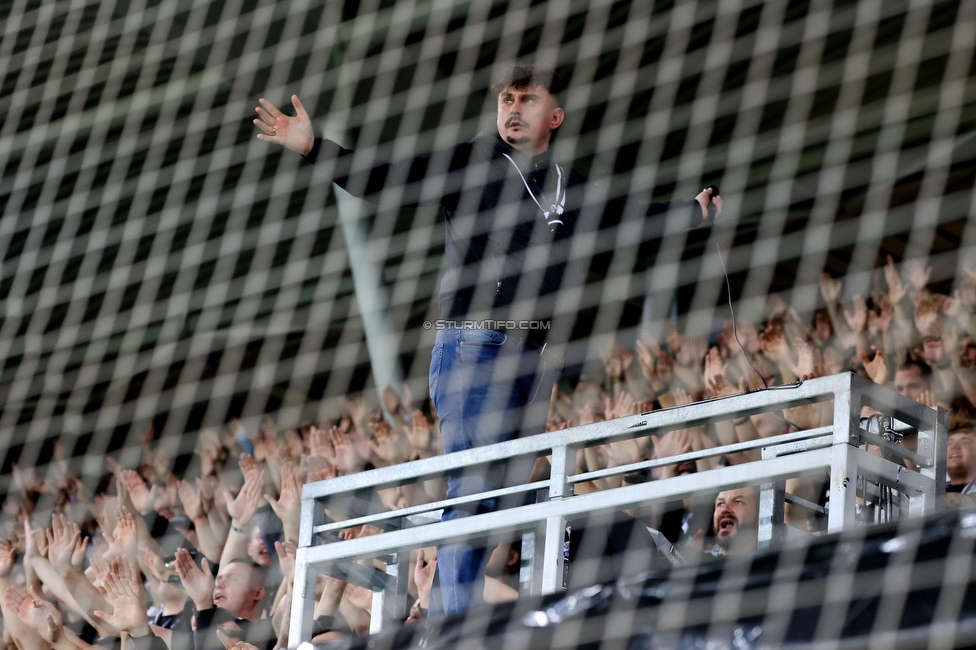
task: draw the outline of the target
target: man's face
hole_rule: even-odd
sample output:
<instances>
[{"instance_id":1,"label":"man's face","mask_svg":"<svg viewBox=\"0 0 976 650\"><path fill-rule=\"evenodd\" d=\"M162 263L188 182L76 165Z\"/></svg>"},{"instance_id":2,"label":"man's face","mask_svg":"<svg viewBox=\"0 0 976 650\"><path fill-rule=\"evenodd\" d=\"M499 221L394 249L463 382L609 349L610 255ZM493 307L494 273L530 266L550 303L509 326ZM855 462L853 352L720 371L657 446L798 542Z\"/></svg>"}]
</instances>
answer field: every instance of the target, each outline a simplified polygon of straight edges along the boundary
<instances>
[{"instance_id":1,"label":"man's face","mask_svg":"<svg viewBox=\"0 0 976 650\"><path fill-rule=\"evenodd\" d=\"M960 342L960 364L966 368L976 368L976 340L971 336L965 336Z\"/></svg>"},{"instance_id":2,"label":"man's face","mask_svg":"<svg viewBox=\"0 0 976 650\"><path fill-rule=\"evenodd\" d=\"M260 533L260 528L257 526L253 526L247 549L249 558L256 564L263 566L271 566L272 560L264 541Z\"/></svg>"},{"instance_id":3,"label":"man's face","mask_svg":"<svg viewBox=\"0 0 976 650\"><path fill-rule=\"evenodd\" d=\"M252 586L252 568L240 562L233 562L221 567L216 577L213 596L215 606L226 610L235 617L242 617L253 611L254 607L263 595L263 588Z\"/></svg>"},{"instance_id":4,"label":"man's face","mask_svg":"<svg viewBox=\"0 0 976 650\"><path fill-rule=\"evenodd\" d=\"M976 444L976 435L968 432L958 432L950 435L948 439L947 458L947 471L952 481L958 483L968 479L973 468L974 455L973 451Z\"/></svg>"},{"instance_id":5,"label":"man's face","mask_svg":"<svg viewBox=\"0 0 976 650\"><path fill-rule=\"evenodd\" d=\"M914 366L906 369L899 370L895 373L894 382L895 388L897 392L915 401L919 401L921 393L929 389L928 381L919 368Z\"/></svg>"},{"instance_id":6,"label":"man's face","mask_svg":"<svg viewBox=\"0 0 976 650\"><path fill-rule=\"evenodd\" d=\"M530 155L537 155L547 150L551 132L562 123L564 116L563 110L559 108L553 96L542 86L530 86L525 88L510 87L500 93L498 97L497 128L500 136L517 150Z\"/></svg>"},{"instance_id":7,"label":"man's face","mask_svg":"<svg viewBox=\"0 0 976 650\"><path fill-rule=\"evenodd\" d=\"M758 525L758 506L755 491L749 487L721 492L716 498L713 516L713 525L719 545L727 550L731 548L736 536L741 535L754 541Z\"/></svg>"}]
</instances>

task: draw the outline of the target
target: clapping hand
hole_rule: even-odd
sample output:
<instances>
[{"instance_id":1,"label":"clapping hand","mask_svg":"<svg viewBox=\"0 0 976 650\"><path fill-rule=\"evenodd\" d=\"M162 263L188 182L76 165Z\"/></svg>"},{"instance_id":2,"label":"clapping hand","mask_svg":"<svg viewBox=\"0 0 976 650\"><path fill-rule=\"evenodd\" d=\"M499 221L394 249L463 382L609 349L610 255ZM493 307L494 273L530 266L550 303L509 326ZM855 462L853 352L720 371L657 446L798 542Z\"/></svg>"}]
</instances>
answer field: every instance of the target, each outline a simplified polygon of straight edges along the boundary
<instances>
[{"instance_id":1,"label":"clapping hand","mask_svg":"<svg viewBox=\"0 0 976 650\"><path fill-rule=\"evenodd\" d=\"M433 581L436 570L437 561L436 548L431 547L426 549L420 549L414 569L414 581L418 590L418 597L420 601L420 606L425 609L429 609L429 599Z\"/></svg>"},{"instance_id":2,"label":"clapping hand","mask_svg":"<svg viewBox=\"0 0 976 650\"><path fill-rule=\"evenodd\" d=\"M286 532L297 532L300 526L301 508L301 487L298 479L291 465L283 465L281 483L278 499L274 499L266 495L265 498L275 513L281 520Z\"/></svg>"},{"instance_id":3,"label":"clapping hand","mask_svg":"<svg viewBox=\"0 0 976 650\"><path fill-rule=\"evenodd\" d=\"M78 525L67 521L64 515L53 515L52 520L52 528L46 530L46 534L48 550L48 560L62 571L70 566L72 557L80 532Z\"/></svg>"},{"instance_id":4,"label":"clapping hand","mask_svg":"<svg viewBox=\"0 0 976 650\"><path fill-rule=\"evenodd\" d=\"M264 475L259 469L257 473L245 472L245 481L237 496L233 498L225 491L224 497L228 513L237 527L243 529L251 524L261 503Z\"/></svg>"},{"instance_id":5,"label":"clapping hand","mask_svg":"<svg viewBox=\"0 0 976 650\"><path fill-rule=\"evenodd\" d=\"M139 572L135 565L124 559L118 558L112 562L112 569L106 576L104 586L106 600L113 608L112 614L98 609L92 613L119 630L127 632L138 638L150 634L144 592L141 585Z\"/></svg>"},{"instance_id":6,"label":"clapping hand","mask_svg":"<svg viewBox=\"0 0 976 650\"><path fill-rule=\"evenodd\" d=\"M43 599L32 586L29 594L22 586L12 585L6 589L4 596L4 603L8 609L15 613L21 622L38 632L45 641L52 644L59 640L63 631L62 616L55 606Z\"/></svg>"},{"instance_id":7,"label":"clapping hand","mask_svg":"<svg viewBox=\"0 0 976 650\"><path fill-rule=\"evenodd\" d=\"M175 559L176 569L186 592L194 602L198 610L210 609L213 605L214 578L206 557L202 561L202 569L197 566L189 552L184 547L176 550Z\"/></svg>"}]
</instances>

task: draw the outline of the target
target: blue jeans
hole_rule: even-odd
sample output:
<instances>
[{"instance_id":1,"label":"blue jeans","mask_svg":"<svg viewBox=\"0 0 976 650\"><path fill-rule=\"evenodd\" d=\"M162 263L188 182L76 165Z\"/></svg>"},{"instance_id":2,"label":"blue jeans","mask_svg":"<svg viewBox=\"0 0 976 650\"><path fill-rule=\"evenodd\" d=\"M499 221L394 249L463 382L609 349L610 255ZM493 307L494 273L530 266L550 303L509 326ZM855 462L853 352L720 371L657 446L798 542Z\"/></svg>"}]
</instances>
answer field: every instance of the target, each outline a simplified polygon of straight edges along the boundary
<instances>
[{"instance_id":1,"label":"blue jeans","mask_svg":"<svg viewBox=\"0 0 976 650\"><path fill-rule=\"evenodd\" d=\"M522 339L498 331L470 329L447 329L438 331L433 349L429 377L430 392L439 418L446 454L544 432L552 386L558 369L548 368L540 353L524 345ZM445 614L460 612L481 601L481 591L486 549L463 544L438 547L439 598L432 597L431 608L435 610L438 599ZM479 469L448 477L447 499L470 495L509 485L527 482L531 471L531 461ZM495 510L499 505L496 498L444 511L443 521Z\"/></svg>"}]
</instances>

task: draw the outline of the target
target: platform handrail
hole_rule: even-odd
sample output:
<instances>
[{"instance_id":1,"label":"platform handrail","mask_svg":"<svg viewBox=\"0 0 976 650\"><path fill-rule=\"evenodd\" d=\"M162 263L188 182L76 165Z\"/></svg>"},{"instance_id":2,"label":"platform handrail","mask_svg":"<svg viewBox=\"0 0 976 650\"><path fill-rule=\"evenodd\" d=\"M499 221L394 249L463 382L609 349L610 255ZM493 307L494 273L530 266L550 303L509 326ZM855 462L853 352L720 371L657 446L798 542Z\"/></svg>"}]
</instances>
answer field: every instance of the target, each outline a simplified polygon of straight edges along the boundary
<instances>
[{"instance_id":1,"label":"platform handrail","mask_svg":"<svg viewBox=\"0 0 976 650\"><path fill-rule=\"evenodd\" d=\"M359 559L384 557L387 575L373 576L369 585L374 591L374 630L385 620L400 619L406 581L395 576L406 576L410 549L466 538L522 531L534 535L532 593L551 593L561 588L563 536L567 519L624 509L654 501L672 500L751 485L760 485L760 544L769 545L781 534L785 479L829 471L828 531L833 532L854 525L857 484L871 482L903 494L906 513L910 516L935 510L944 499L948 415L944 409L926 407L850 372L749 393L738 394L542 434L304 485L300 537L296 561L295 592L289 636L291 648L310 638L315 579L319 570L343 572L342 564ZM582 473L575 473L576 452L588 446L729 420L765 412L833 400L833 422L827 426ZM529 484L503 487L488 493L439 501L390 512L354 512L345 522L324 522L325 504L334 509L355 502L359 493L445 476L462 470L518 458L546 456L552 455L550 477ZM763 459L699 473L620 487L584 495L572 494L576 483L761 448ZM415 526L406 518L484 499L528 492L547 492L545 501L458 519ZM900 434L917 435L916 453L894 444L885 444L886 459L859 448L867 441L887 442L862 427L861 412L865 405L885 415ZM346 541L331 535L334 531L367 523L387 528L385 533ZM916 469L905 468L904 459L914 462Z\"/></svg>"}]
</instances>

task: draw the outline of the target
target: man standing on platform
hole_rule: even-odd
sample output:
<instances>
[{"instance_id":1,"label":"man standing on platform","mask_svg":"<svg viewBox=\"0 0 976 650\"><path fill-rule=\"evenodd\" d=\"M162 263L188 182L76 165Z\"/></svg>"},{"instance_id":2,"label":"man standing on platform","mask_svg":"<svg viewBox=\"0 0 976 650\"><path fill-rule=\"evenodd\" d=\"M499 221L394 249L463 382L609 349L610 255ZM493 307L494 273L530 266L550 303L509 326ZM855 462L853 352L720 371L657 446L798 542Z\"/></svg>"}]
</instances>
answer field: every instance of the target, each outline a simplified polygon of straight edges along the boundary
<instances>
[{"instance_id":1,"label":"man standing on platform","mask_svg":"<svg viewBox=\"0 0 976 650\"><path fill-rule=\"evenodd\" d=\"M287 116L263 98L257 112L258 138L300 153L329 179L353 195L390 208L437 202L444 208L446 224L446 257L438 295L440 311L429 376L430 392L440 421L446 452L462 451L544 431L551 388L562 365L562 353L576 317L581 263L579 244L595 233L608 212L659 215L669 210L686 212L691 226L711 219L721 211L721 198L708 188L691 201L635 207L623 197L614 198L570 168L551 160L549 140L565 119L559 98L564 86L556 71L528 64L514 64L490 88L497 99L496 133L481 133L471 141L391 163L377 161L314 135L312 122L297 96L291 97L296 116ZM439 602L446 613L465 611L481 591L486 549L452 544L438 548ZM448 499L473 494L527 481L529 468L493 467L448 477ZM497 498L447 510L443 517L446 521L498 508Z\"/></svg>"}]
</instances>

